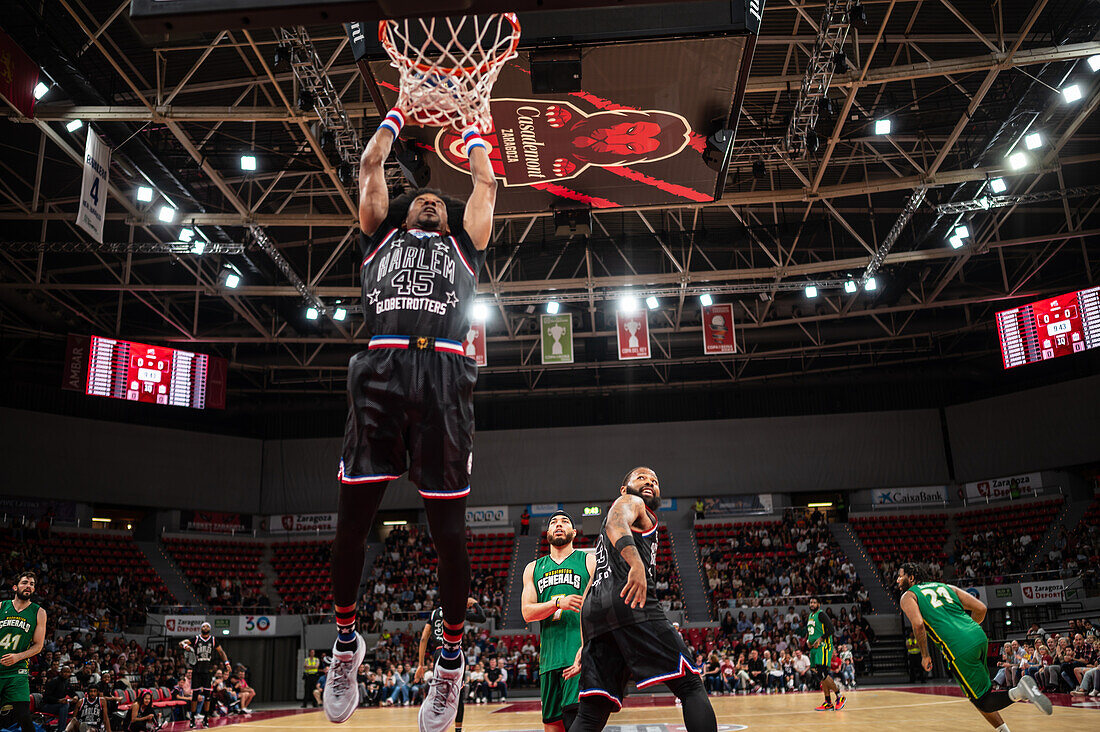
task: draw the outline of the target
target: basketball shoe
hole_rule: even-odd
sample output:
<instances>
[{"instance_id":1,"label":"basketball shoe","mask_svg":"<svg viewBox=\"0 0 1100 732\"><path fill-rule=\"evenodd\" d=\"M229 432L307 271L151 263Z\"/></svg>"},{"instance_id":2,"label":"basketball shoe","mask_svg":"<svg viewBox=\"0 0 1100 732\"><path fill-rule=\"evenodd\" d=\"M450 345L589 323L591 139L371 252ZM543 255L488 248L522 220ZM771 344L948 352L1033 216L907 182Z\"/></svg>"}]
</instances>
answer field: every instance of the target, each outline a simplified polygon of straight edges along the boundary
<instances>
[{"instance_id":1,"label":"basketball shoe","mask_svg":"<svg viewBox=\"0 0 1100 732\"><path fill-rule=\"evenodd\" d=\"M355 635L357 649L353 652L338 651L334 645L331 665L329 669L323 693L323 707L328 720L335 723L343 723L350 718L358 705L359 699L356 672L362 663L366 653L365 641L357 631Z\"/></svg>"},{"instance_id":2,"label":"basketball shoe","mask_svg":"<svg viewBox=\"0 0 1100 732\"><path fill-rule=\"evenodd\" d=\"M832 702L826 700L824 703L814 708L817 711L825 711L834 710L834 706Z\"/></svg>"},{"instance_id":3,"label":"basketball shoe","mask_svg":"<svg viewBox=\"0 0 1100 732\"><path fill-rule=\"evenodd\" d=\"M1020 680L1016 687L1009 691L1009 695L1014 701L1025 700L1031 702L1041 711L1047 715L1051 715L1053 711L1052 702L1039 690L1034 678L1025 674Z\"/></svg>"},{"instance_id":4,"label":"basketball shoe","mask_svg":"<svg viewBox=\"0 0 1100 732\"><path fill-rule=\"evenodd\" d=\"M445 732L451 728L457 715L458 702L463 679L465 662L464 655L459 653L460 664L457 669L447 669L440 666L437 660L428 691L418 713L419 732Z\"/></svg>"}]
</instances>

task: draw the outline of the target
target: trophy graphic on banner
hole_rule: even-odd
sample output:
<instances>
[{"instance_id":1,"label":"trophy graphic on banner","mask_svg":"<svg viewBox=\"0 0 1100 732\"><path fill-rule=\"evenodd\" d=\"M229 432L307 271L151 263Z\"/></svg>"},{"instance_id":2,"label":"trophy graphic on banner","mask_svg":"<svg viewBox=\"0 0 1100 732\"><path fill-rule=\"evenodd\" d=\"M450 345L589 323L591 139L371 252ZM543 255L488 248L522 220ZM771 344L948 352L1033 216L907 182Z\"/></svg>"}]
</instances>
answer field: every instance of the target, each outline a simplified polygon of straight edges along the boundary
<instances>
[{"instance_id":1,"label":"trophy graphic on banner","mask_svg":"<svg viewBox=\"0 0 1100 732\"><path fill-rule=\"evenodd\" d=\"M477 330L473 327L471 327L466 335L466 346L465 351L467 357L476 358L476 348L475 343L477 336Z\"/></svg>"},{"instance_id":2,"label":"trophy graphic on banner","mask_svg":"<svg viewBox=\"0 0 1100 732\"><path fill-rule=\"evenodd\" d=\"M713 338L717 343L722 344L724 343L728 332L725 319L722 315L714 315L711 320L711 330Z\"/></svg>"},{"instance_id":3,"label":"trophy graphic on banner","mask_svg":"<svg viewBox=\"0 0 1100 732\"><path fill-rule=\"evenodd\" d=\"M637 337L637 332L640 330L641 326L640 322L636 320L631 320L624 323L623 327L630 335L628 342L628 347L632 349L637 349L639 346L639 341Z\"/></svg>"},{"instance_id":4,"label":"trophy graphic on banner","mask_svg":"<svg viewBox=\"0 0 1100 732\"><path fill-rule=\"evenodd\" d=\"M556 324L547 329L547 331L553 340L551 351L551 355L563 355L563 349L560 340L566 332L565 328L558 324Z\"/></svg>"}]
</instances>

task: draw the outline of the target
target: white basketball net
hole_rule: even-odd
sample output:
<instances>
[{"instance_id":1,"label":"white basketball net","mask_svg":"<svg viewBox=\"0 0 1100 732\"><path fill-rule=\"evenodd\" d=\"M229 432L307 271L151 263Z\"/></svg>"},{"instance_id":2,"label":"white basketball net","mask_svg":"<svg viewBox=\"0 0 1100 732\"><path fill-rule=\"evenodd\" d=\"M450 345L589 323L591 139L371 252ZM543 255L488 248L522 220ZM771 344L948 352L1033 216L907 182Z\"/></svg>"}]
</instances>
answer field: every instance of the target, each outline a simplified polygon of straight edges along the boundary
<instances>
[{"instance_id":1,"label":"white basketball net","mask_svg":"<svg viewBox=\"0 0 1100 732\"><path fill-rule=\"evenodd\" d=\"M463 16L451 18L414 18L379 22L379 38L400 75L398 105L409 119L424 125L463 129L475 124L482 133L492 132L493 126L490 110L490 95L500 70L507 60L516 57L521 28L514 12L482 16Z\"/></svg>"}]
</instances>

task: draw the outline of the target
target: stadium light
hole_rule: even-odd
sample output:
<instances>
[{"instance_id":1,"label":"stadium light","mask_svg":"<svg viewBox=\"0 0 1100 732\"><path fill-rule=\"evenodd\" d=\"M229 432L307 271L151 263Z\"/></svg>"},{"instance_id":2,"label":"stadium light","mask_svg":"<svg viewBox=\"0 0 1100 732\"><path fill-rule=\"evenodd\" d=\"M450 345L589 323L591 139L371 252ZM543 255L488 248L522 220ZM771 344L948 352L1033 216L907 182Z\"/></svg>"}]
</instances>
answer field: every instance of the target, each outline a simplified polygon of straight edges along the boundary
<instances>
[{"instance_id":1,"label":"stadium light","mask_svg":"<svg viewBox=\"0 0 1100 732\"><path fill-rule=\"evenodd\" d=\"M622 312L627 314L636 312L638 309L638 302L636 298L628 295L621 298L619 302L619 310Z\"/></svg>"},{"instance_id":2,"label":"stadium light","mask_svg":"<svg viewBox=\"0 0 1100 732\"><path fill-rule=\"evenodd\" d=\"M49 91L49 87L41 81L36 84L33 93L35 100L40 100Z\"/></svg>"},{"instance_id":3,"label":"stadium light","mask_svg":"<svg viewBox=\"0 0 1100 732\"><path fill-rule=\"evenodd\" d=\"M165 205L160 208L158 212L158 219L164 223L174 223L176 216L176 210L170 206Z\"/></svg>"},{"instance_id":4,"label":"stadium light","mask_svg":"<svg viewBox=\"0 0 1100 732\"><path fill-rule=\"evenodd\" d=\"M483 303L478 302L473 305L473 316L475 320L484 321L488 318L489 311L488 307Z\"/></svg>"},{"instance_id":5,"label":"stadium light","mask_svg":"<svg viewBox=\"0 0 1100 732\"><path fill-rule=\"evenodd\" d=\"M195 233L193 229L189 228L184 228L179 231L178 240L185 243L190 243L194 239Z\"/></svg>"},{"instance_id":6,"label":"stadium light","mask_svg":"<svg viewBox=\"0 0 1100 732\"><path fill-rule=\"evenodd\" d=\"M1030 160L1029 156L1023 152L1015 152L1009 158L1009 165L1014 170L1019 170L1024 168L1029 164Z\"/></svg>"},{"instance_id":7,"label":"stadium light","mask_svg":"<svg viewBox=\"0 0 1100 732\"><path fill-rule=\"evenodd\" d=\"M805 289L805 294L807 298L812 299L818 297L818 288L814 285L808 285Z\"/></svg>"},{"instance_id":8,"label":"stadium light","mask_svg":"<svg viewBox=\"0 0 1100 732\"><path fill-rule=\"evenodd\" d=\"M1043 138L1041 133L1037 132L1029 133L1025 138L1025 145L1028 150L1034 150L1040 148L1043 144Z\"/></svg>"},{"instance_id":9,"label":"stadium light","mask_svg":"<svg viewBox=\"0 0 1100 732\"><path fill-rule=\"evenodd\" d=\"M1003 194L1007 189L1007 185L1003 178L995 178L990 181L990 187L994 194Z\"/></svg>"},{"instance_id":10,"label":"stadium light","mask_svg":"<svg viewBox=\"0 0 1100 732\"><path fill-rule=\"evenodd\" d=\"M1072 84L1060 90L1066 103L1073 103L1079 101L1082 97L1081 87L1077 84Z\"/></svg>"},{"instance_id":11,"label":"stadium light","mask_svg":"<svg viewBox=\"0 0 1100 732\"><path fill-rule=\"evenodd\" d=\"M241 280L240 276L233 272L229 272L225 275L224 282L225 286L230 289L236 289L240 284Z\"/></svg>"},{"instance_id":12,"label":"stadium light","mask_svg":"<svg viewBox=\"0 0 1100 732\"><path fill-rule=\"evenodd\" d=\"M560 310L560 304L555 301L550 301L546 303L546 313L552 315L556 315Z\"/></svg>"},{"instance_id":13,"label":"stadium light","mask_svg":"<svg viewBox=\"0 0 1100 732\"><path fill-rule=\"evenodd\" d=\"M849 280L845 282L844 287L845 292L850 294L856 292L858 288L857 283L853 280Z\"/></svg>"},{"instance_id":14,"label":"stadium light","mask_svg":"<svg viewBox=\"0 0 1100 732\"><path fill-rule=\"evenodd\" d=\"M243 171L255 171L257 167L256 157L253 155L242 155L240 159L240 166Z\"/></svg>"},{"instance_id":15,"label":"stadium light","mask_svg":"<svg viewBox=\"0 0 1100 732\"><path fill-rule=\"evenodd\" d=\"M712 305L713 301L712 296L708 293L704 293L699 297L700 301L703 306L708 307Z\"/></svg>"},{"instance_id":16,"label":"stadium light","mask_svg":"<svg viewBox=\"0 0 1100 732\"><path fill-rule=\"evenodd\" d=\"M79 119L75 119L66 124L66 130L71 133L76 131L80 129L83 125L83 121Z\"/></svg>"},{"instance_id":17,"label":"stadium light","mask_svg":"<svg viewBox=\"0 0 1100 732\"><path fill-rule=\"evenodd\" d=\"M969 238L970 234L969 230L967 225L961 225L956 227L953 234L961 239Z\"/></svg>"},{"instance_id":18,"label":"stadium light","mask_svg":"<svg viewBox=\"0 0 1100 732\"><path fill-rule=\"evenodd\" d=\"M1089 68L1094 72L1100 71L1100 54L1089 57L1087 61Z\"/></svg>"},{"instance_id":19,"label":"stadium light","mask_svg":"<svg viewBox=\"0 0 1100 732\"><path fill-rule=\"evenodd\" d=\"M890 119L880 119L875 121L874 129L874 133L881 136L891 134L892 124Z\"/></svg>"},{"instance_id":20,"label":"stadium light","mask_svg":"<svg viewBox=\"0 0 1100 732\"><path fill-rule=\"evenodd\" d=\"M869 292L877 290L877 280L875 277L871 277L864 283L864 290Z\"/></svg>"},{"instance_id":21,"label":"stadium light","mask_svg":"<svg viewBox=\"0 0 1100 732\"><path fill-rule=\"evenodd\" d=\"M949 238L949 243L953 249L958 249L962 247L964 243L962 238L956 235Z\"/></svg>"},{"instance_id":22,"label":"stadium light","mask_svg":"<svg viewBox=\"0 0 1100 732\"><path fill-rule=\"evenodd\" d=\"M152 201L153 197L153 192L152 188L145 186L139 186L137 190L136 197L138 201L147 203Z\"/></svg>"},{"instance_id":23,"label":"stadium light","mask_svg":"<svg viewBox=\"0 0 1100 732\"><path fill-rule=\"evenodd\" d=\"M200 239L194 242L192 246L192 253L197 255L201 255L204 253L206 246L206 242Z\"/></svg>"},{"instance_id":24,"label":"stadium light","mask_svg":"<svg viewBox=\"0 0 1100 732\"><path fill-rule=\"evenodd\" d=\"M656 296L650 295L646 300L647 307L651 310L656 310L659 306L659 301Z\"/></svg>"},{"instance_id":25,"label":"stadium light","mask_svg":"<svg viewBox=\"0 0 1100 732\"><path fill-rule=\"evenodd\" d=\"M343 321L346 319L347 313L346 309L342 307L337 307L334 311L333 316L333 320L338 321Z\"/></svg>"},{"instance_id":26,"label":"stadium light","mask_svg":"<svg viewBox=\"0 0 1100 732\"><path fill-rule=\"evenodd\" d=\"M317 320L319 316L319 312L317 308L311 306L306 309L305 315L307 319L312 320Z\"/></svg>"}]
</instances>

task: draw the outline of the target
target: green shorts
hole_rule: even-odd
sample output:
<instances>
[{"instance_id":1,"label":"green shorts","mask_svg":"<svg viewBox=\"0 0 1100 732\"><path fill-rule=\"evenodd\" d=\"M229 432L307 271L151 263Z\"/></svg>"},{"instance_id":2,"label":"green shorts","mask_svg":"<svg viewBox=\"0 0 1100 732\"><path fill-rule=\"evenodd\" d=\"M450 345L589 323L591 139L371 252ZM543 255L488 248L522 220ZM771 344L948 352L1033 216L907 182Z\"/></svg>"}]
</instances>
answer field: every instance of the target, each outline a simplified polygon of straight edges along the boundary
<instances>
[{"instance_id":1,"label":"green shorts","mask_svg":"<svg viewBox=\"0 0 1100 732\"><path fill-rule=\"evenodd\" d=\"M564 669L556 669L540 673L540 680L542 711L542 719L544 723L552 723L562 719L564 707L579 704L579 674L567 680L562 678Z\"/></svg>"},{"instance_id":2,"label":"green shorts","mask_svg":"<svg viewBox=\"0 0 1100 732\"><path fill-rule=\"evenodd\" d=\"M979 645L963 649L953 649L945 645L940 646L944 654L945 661L966 695L972 702L979 699L991 690L992 685L987 664L987 656L988 642L983 642Z\"/></svg>"},{"instance_id":3,"label":"green shorts","mask_svg":"<svg viewBox=\"0 0 1100 732\"><path fill-rule=\"evenodd\" d=\"M830 637L824 639L818 647L809 649L810 662L812 666L822 666L828 669L831 667L835 649L832 638Z\"/></svg>"},{"instance_id":4,"label":"green shorts","mask_svg":"<svg viewBox=\"0 0 1100 732\"><path fill-rule=\"evenodd\" d=\"M23 674L12 674L10 675L0 675L0 706L13 702L30 702L31 698L29 683L29 675Z\"/></svg>"}]
</instances>

